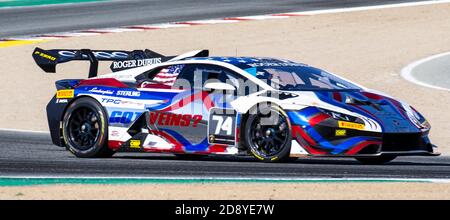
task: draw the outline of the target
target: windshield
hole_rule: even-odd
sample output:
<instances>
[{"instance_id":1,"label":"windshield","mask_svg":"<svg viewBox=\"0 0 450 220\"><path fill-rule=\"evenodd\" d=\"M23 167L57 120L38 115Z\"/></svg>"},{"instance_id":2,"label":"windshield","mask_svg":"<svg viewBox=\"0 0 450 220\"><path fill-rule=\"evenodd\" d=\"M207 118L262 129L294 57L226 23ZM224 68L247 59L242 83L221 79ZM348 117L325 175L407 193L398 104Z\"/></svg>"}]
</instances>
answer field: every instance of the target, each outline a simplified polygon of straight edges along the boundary
<instances>
[{"instance_id":1,"label":"windshield","mask_svg":"<svg viewBox=\"0 0 450 220\"><path fill-rule=\"evenodd\" d=\"M360 89L359 87L343 80L331 74L319 69L307 66L272 66L268 67L261 67L251 68L253 73L258 78L264 81L275 89L292 91L313 90L351 90Z\"/></svg>"}]
</instances>

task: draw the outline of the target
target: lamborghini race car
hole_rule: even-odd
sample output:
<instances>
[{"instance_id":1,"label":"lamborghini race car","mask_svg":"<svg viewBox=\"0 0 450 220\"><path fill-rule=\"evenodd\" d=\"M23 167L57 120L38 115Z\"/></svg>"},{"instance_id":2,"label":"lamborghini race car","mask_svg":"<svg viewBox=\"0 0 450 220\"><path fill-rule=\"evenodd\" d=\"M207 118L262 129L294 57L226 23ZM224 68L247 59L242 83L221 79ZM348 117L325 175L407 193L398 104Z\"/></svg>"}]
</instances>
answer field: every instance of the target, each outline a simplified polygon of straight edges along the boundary
<instances>
[{"instance_id":1,"label":"lamborghini race car","mask_svg":"<svg viewBox=\"0 0 450 220\"><path fill-rule=\"evenodd\" d=\"M36 47L32 55L36 63L46 72L56 72L57 64L77 60L85 60L90 62L89 78L85 79L64 79L56 82L56 93L47 106L48 123L53 143L58 146L65 147L78 157L109 157L118 152L147 152L170 153L183 157L218 154L225 155L251 155L261 161L270 162L284 161L305 156L326 156L353 157L365 164L379 164L389 162L398 156L407 155L438 156L428 137L430 126L424 117L410 105L383 94L366 88L329 72L300 63L282 59L251 57L212 57L207 50L195 51L176 56L165 56L150 50L123 51L119 50L60 49L44 50ZM110 61L112 73L97 75L99 61Z\"/></svg>"}]
</instances>

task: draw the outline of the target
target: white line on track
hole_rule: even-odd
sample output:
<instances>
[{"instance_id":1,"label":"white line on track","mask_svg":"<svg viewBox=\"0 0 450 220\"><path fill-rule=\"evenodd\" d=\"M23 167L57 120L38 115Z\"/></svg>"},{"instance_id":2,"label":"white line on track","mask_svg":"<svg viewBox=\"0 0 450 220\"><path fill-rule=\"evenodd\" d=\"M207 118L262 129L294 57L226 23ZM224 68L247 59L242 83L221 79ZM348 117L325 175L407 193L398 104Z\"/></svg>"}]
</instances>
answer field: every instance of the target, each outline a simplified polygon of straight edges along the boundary
<instances>
[{"instance_id":1,"label":"white line on track","mask_svg":"<svg viewBox=\"0 0 450 220\"><path fill-rule=\"evenodd\" d=\"M395 8L404 7L417 6L430 5L435 4L450 3L450 0L433 0L431 1L423 1L417 2L401 3L391 4L379 5L371 6L353 7L349 8L331 9L318 10L310 11L299 12L287 13L289 14L310 15L327 14L334 13L349 12L360 11L373 10L380 9Z\"/></svg>"},{"instance_id":2,"label":"white line on track","mask_svg":"<svg viewBox=\"0 0 450 220\"><path fill-rule=\"evenodd\" d=\"M309 11L291 12L262 15L258 15L238 17L223 18L191 21L182 21L160 24L133 25L114 28L85 30L69 32L71 33L44 34L47 38L52 36L57 39L61 38L79 36L97 35L94 33L85 33L91 31L96 32L112 32L116 33L120 32L131 31L128 29L144 31L151 29L161 29L183 27L187 27L195 25L231 23L234 22L276 19L280 19L298 16L303 16L325 14L349 12L372 10L380 9L404 7L427 5L447 3L450 3L450 0L433 0L429 1L424 1L405 3L390 4L360 7L342 8L335 9L315 10ZM40 39L42 38L36 35L36 39ZM105 34L103 33L96 33L99 34Z\"/></svg>"},{"instance_id":3,"label":"white line on track","mask_svg":"<svg viewBox=\"0 0 450 220\"><path fill-rule=\"evenodd\" d=\"M450 52L447 52L443 53L424 58L414 62L408 65L401 70L401 76L405 79L415 84L430 88L447 91L450 91L450 89L437 86L426 83L421 81L417 79L412 75L412 71L418 66L430 61L441 57L450 55Z\"/></svg>"}]
</instances>

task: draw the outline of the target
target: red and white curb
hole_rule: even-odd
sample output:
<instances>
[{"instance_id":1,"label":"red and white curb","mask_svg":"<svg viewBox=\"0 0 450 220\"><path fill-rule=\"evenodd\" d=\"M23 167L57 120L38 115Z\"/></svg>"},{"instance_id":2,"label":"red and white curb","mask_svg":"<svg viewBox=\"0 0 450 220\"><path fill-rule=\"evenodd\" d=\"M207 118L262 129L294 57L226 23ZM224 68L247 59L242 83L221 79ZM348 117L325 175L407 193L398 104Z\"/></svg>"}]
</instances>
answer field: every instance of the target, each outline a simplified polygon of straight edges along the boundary
<instances>
[{"instance_id":1,"label":"red and white curb","mask_svg":"<svg viewBox=\"0 0 450 220\"><path fill-rule=\"evenodd\" d=\"M42 42L50 40L84 36L94 36L113 33L119 33L135 31L144 31L164 29L186 27L201 25L222 24L234 23L246 21L255 21L275 19L284 19L293 17L337 13L361 11L381 9L392 8L426 5L446 3L450 3L450 0L434 0L430 1L426 1L407 3L403 3L382 5L359 7L332 9L308 11L279 13L275 14L263 15L221 18L219 19L199 20L175 22L159 24L137 25L126 26L115 28L110 28L92 29L68 32L45 34L21 38L14 38L0 39L0 48L3 47L15 46L25 44Z\"/></svg>"}]
</instances>

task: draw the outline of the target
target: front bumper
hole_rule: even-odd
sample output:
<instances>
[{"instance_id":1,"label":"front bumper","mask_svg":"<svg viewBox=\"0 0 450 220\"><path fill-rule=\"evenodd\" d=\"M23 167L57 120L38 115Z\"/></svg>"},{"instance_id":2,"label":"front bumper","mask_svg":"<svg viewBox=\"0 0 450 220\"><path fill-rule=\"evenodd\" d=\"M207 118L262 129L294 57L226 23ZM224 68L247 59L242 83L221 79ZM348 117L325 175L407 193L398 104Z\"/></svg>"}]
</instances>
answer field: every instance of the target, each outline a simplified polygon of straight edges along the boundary
<instances>
[{"instance_id":1,"label":"front bumper","mask_svg":"<svg viewBox=\"0 0 450 220\"><path fill-rule=\"evenodd\" d=\"M302 128L298 126L294 126L293 139L294 143L291 145L294 147L299 147L303 149L294 149L294 152L302 152L307 155L314 156L338 156L361 157L370 157L384 155L411 156L437 156L441 154L435 151L436 146L431 145L427 133L374 133L371 137L371 132L367 133L355 133L355 135L344 137L340 139L331 138L321 135L319 140L317 135L309 135L315 131L302 130Z\"/></svg>"},{"instance_id":2,"label":"front bumper","mask_svg":"<svg viewBox=\"0 0 450 220\"><path fill-rule=\"evenodd\" d=\"M354 157L365 156L394 155L410 155L433 156L439 155L439 153L435 153L432 145L428 137L429 130L421 130L414 127L409 128L400 127L393 129L383 129L384 133L376 129L368 123L363 126L357 127L362 123L356 123L348 122L348 126L339 122L341 122L313 107L309 107L298 111L288 111L289 118L292 124L292 136L295 143L293 143L294 148L299 146L302 148L291 150L294 154L300 152L307 155L320 156L350 156Z\"/></svg>"}]
</instances>

